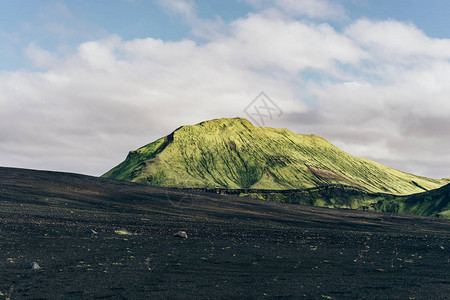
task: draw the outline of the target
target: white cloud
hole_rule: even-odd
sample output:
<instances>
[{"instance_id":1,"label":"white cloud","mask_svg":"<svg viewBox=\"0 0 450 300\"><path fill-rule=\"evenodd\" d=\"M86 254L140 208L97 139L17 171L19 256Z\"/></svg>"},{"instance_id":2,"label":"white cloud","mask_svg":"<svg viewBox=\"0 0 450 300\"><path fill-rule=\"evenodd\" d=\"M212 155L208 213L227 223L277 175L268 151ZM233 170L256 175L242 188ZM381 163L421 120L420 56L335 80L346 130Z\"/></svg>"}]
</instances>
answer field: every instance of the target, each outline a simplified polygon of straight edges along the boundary
<instances>
[{"instance_id":1,"label":"white cloud","mask_svg":"<svg viewBox=\"0 0 450 300\"><path fill-rule=\"evenodd\" d=\"M100 41L93 41L84 43L79 46L78 50L78 54L79 58L91 68L95 70L107 70L114 67L116 63L116 55L115 51L121 42L120 38L117 36L111 36L110 38Z\"/></svg>"},{"instance_id":2,"label":"white cloud","mask_svg":"<svg viewBox=\"0 0 450 300\"><path fill-rule=\"evenodd\" d=\"M276 5L283 9L286 13L297 16L306 16L313 19L341 19L347 16L344 8L340 5L326 0L275 0Z\"/></svg>"},{"instance_id":3,"label":"white cloud","mask_svg":"<svg viewBox=\"0 0 450 300\"><path fill-rule=\"evenodd\" d=\"M274 20L258 15L250 15L248 18L236 21L231 26L231 35L223 39L218 40L208 46L220 53L231 62L247 65L248 67L262 70L269 69L278 69L294 73L301 71L306 68L325 69L333 69L336 62L343 63L355 63L366 57L365 52L360 49L348 38L338 33L330 26L326 24L314 25L293 21Z\"/></svg>"},{"instance_id":4,"label":"white cloud","mask_svg":"<svg viewBox=\"0 0 450 300\"><path fill-rule=\"evenodd\" d=\"M58 62L57 56L41 48L34 43L30 43L32 44L29 44L25 51L25 53L28 59L32 62L35 67L40 68L48 68L56 66Z\"/></svg>"},{"instance_id":5,"label":"white cloud","mask_svg":"<svg viewBox=\"0 0 450 300\"><path fill-rule=\"evenodd\" d=\"M404 170L443 178L450 167L448 119L450 88L445 80L450 77L448 40L430 38L413 25L390 21L358 20L341 32L326 24L318 24L261 13L254 13L225 25L226 29L216 35L212 34L201 44L188 39L170 42L151 38L128 40L115 36L83 43L71 51L52 53L30 43L26 53L41 72L29 71L6 72L0 75L0 127L8 129L0 131L0 163L32 168L65 170L99 175L123 159L128 151L169 133L180 125L221 117L245 116L243 110L262 89L285 111L284 119L268 125L289 128L300 133L315 133L323 136L349 152L376 160ZM173 0L172 9L188 18L199 20L190 2Z\"/></svg>"},{"instance_id":6,"label":"white cloud","mask_svg":"<svg viewBox=\"0 0 450 300\"><path fill-rule=\"evenodd\" d=\"M194 2L185 0L157 0L158 4L169 11L169 12L173 13L177 15L180 15L189 20L191 20L197 18L196 13Z\"/></svg>"},{"instance_id":7,"label":"white cloud","mask_svg":"<svg viewBox=\"0 0 450 300\"><path fill-rule=\"evenodd\" d=\"M243 0L258 9L265 10L263 9L279 8L286 15L297 17L306 17L311 19L334 20L340 20L348 18L346 12L343 6L335 2L324 0Z\"/></svg>"},{"instance_id":8,"label":"white cloud","mask_svg":"<svg viewBox=\"0 0 450 300\"><path fill-rule=\"evenodd\" d=\"M172 14L178 17L190 27L193 35L203 39L210 40L222 35L226 25L221 18L217 16L213 19L205 19L198 17L196 7L194 1L184 0L155 0L158 4L171 14Z\"/></svg>"},{"instance_id":9,"label":"white cloud","mask_svg":"<svg viewBox=\"0 0 450 300\"><path fill-rule=\"evenodd\" d=\"M427 36L413 24L409 23L405 23L393 20L381 21L374 21L362 19L349 26L346 30L346 35L366 49L370 49L373 58L377 58L391 62L396 63L400 62L405 63L417 63L421 62L425 59L450 59L450 39L435 39Z\"/></svg>"}]
</instances>

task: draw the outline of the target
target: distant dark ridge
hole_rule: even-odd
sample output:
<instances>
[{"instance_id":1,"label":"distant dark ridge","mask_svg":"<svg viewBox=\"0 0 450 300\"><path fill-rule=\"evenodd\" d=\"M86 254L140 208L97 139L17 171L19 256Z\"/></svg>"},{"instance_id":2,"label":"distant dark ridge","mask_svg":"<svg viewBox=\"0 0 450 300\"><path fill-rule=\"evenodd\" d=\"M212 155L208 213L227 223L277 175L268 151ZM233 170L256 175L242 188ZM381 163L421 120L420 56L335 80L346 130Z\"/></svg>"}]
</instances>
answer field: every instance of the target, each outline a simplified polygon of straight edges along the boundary
<instances>
[{"instance_id":1,"label":"distant dark ridge","mask_svg":"<svg viewBox=\"0 0 450 300\"><path fill-rule=\"evenodd\" d=\"M34 195L33 197L23 197L23 202L43 201L47 203L45 199L52 195L56 197L54 187L58 187L61 193L70 193L70 199L78 199L83 202L86 197L90 197L98 194L86 191L96 191L104 186L113 191L113 197L100 197L102 205L109 207L111 201L124 201L121 195L127 190L138 190L142 193L147 194L147 189L157 191L164 194L164 188L168 194L191 191L195 194L196 202L198 197L203 197L207 194L214 199L214 194L219 195L239 196L256 198L272 202L287 203L334 208L356 209L361 210L405 214L450 219L450 184L435 190L404 196L400 196L383 193L377 193L346 185L334 184L304 189L277 190L269 189L232 189L210 188L166 188L159 186L153 187L136 183L108 179L72 173L0 167L0 200L5 201L25 194ZM136 201L136 197L132 196L131 201ZM14 193L9 192L13 186ZM226 199L217 195L220 199Z\"/></svg>"},{"instance_id":2,"label":"distant dark ridge","mask_svg":"<svg viewBox=\"0 0 450 300\"><path fill-rule=\"evenodd\" d=\"M348 192L355 191L353 192L361 193L367 195L374 195L378 196L387 195L391 196L393 194L385 193L379 193L369 192L361 188L346 185L338 184L330 184L316 187L301 189L288 189L284 190L270 189L235 189L213 188L175 188L171 187L171 189L175 189L206 192L220 194L227 194L231 195L256 193L257 194L261 193L265 194L269 193L286 194L302 192L314 192L328 190L342 190Z\"/></svg>"},{"instance_id":3,"label":"distant dark ridge","mask_svg":"<svg viewBox=\"0 0 450 300\"><path fill-rule=\"evenodd\" d=\"M361 188L338 184L331 184L313 188L301 189L278 190L266 189L223 189L217 188L213 189L209 188L184 188L179 190L190 191L194 192L198 191L224 195L232 195L262 199L267 201L325 207L355 209L377 211L386 211L383 204L387 201L395 201L394 203L400 202L406 197L402 196L397 196L392 194L369 192ZM400 211L397 207L390 207L391 210Z\"/></svg>"}]
</instances>

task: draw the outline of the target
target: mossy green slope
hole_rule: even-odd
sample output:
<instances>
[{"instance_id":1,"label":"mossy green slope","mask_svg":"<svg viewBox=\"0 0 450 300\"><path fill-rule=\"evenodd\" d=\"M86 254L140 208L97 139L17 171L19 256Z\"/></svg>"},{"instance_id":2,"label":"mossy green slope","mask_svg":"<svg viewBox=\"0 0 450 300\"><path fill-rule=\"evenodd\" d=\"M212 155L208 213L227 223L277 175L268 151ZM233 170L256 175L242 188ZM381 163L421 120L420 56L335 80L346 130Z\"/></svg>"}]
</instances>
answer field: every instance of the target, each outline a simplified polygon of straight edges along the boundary
<instances>
[{"instance_id":1,"label":"mossy green slope","mask_svg":"<svg viewBox=\"0 0 450 300\"><path fill-rule=\"evenodd\" d=\"M417 215L443 218L450 219L450 183L440 188L426 192L411 195L403 197L398 197L393 199L388 197L383 201L378 202L376 205L373 205L374 210L407 214L413 214Z\"/></svg>"},{"instance_id":2,"label":"mossy green slope","mask_svg":"<svg viewBox=\"0 0 450 300\"><path fill-rule=\"evenodd\" d=\"M334 208L342 208L394 213L407 214L450 219L450 184L445 186L431 191L402 196L384 193L373 193L364 191L353 187L340 185L328 186L302 190L288 190L278 191L256 190L247 190L237 193L233 193L234 190L227 190L221 193L236 194L243 197L251 197L275 202L288 203Z\"/></svg>"},{"instance_id":3,"label":"mossy green slope","mask_svg":"<svg viewBox=\"0 0 450 300\"><path fill-rule=\"evenodd\" d=\"M244 188L263 189L294 189L309 188L333 184L339 184L357 187L372 192L392 193L399 195L416 193L438 188L444 185L447 181L421 177L399 171L365 159L355 157L339 149L319 136L296 134L286 129L279 129L253 126L248 120L240 118L217 119L179 128L169 135L129 153L125 161L102 176L105 177L163 186L240 189Z\"/></svg>"}]
</instances>

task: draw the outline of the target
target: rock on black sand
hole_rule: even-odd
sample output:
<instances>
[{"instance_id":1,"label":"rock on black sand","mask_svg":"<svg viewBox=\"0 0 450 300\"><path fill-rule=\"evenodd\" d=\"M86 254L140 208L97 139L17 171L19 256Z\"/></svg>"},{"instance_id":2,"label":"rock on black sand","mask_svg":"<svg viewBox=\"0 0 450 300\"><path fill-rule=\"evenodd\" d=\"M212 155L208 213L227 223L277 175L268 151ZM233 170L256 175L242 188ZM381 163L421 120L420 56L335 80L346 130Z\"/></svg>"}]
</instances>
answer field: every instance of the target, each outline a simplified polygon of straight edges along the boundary
<instances>
[{"instance_id":1,"label":"rock on black sand","mask_svg":"<svg viewBox=\"0 0 450 300\"><path fill-rule=\"evenodd\" d=\"M41 269L41 268L36 262L32 262L29 267L30 269L34 270Z\"/></svg>"},{"instance_id":2,"label":"rock on black sand","mask_svg":"<svg viewBox=\"0 0 450 300\"><path fill-rule=\"evenodd\" d=\"M178 232L174 234L174 237L184 238L188 238L188 236L186 232L184 231L178 231Z\"/></svg>"}]
</instances>

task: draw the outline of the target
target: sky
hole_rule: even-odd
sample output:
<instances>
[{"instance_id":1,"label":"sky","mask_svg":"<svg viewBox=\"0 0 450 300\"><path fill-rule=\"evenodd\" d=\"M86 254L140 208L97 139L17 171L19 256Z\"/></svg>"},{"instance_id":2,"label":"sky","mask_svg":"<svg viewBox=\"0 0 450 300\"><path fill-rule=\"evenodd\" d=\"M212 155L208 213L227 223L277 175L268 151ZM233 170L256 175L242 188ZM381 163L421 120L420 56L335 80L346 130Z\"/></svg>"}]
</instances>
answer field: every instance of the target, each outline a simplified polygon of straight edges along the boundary
<instances>
[{"instance_id":1,"label":"sky","mask_svg":"<svg viewBox=\"0 0 450 300\"><path fill-rule=\"evenodd\" d=\"M128 152L168 134L180 126L223 117L244 117L259 125L289 129L297 133L319 135L351 154L411 173L436 178L450 177L450 100L450 2L442 0L219 0L60 0L0 0L0 166L73 172L97 176L104 173L125 159ZM257 114L247 108L264 110L261 101L277 109L275 114ZM260 99L261 91L267 99Z\"/></svg>"}]
</instances>

